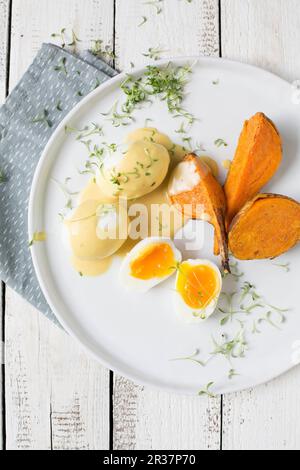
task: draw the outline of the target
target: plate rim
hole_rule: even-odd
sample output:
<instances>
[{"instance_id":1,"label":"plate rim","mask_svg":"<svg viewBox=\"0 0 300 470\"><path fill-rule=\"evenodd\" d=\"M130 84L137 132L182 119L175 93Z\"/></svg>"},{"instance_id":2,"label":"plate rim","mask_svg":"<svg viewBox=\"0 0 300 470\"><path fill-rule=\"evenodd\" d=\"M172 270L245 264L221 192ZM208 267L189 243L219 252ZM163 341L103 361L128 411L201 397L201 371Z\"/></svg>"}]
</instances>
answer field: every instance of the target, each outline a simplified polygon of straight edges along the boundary
<instances>
[{"instance_id":1,"label":"plate rim","mask_svg":"<svg viewBox=\"0 0 300 470\"><path fill-rule=\"evenodd\" d=\"M55 130L46 145L37 164L31 186L28 209L28 229L29 239L35 228L34 220L35 198L38 188L38 184L50 151L57 138L68 122L87 104L94 98L103 93L108 88L113 87L116 82L122 82L129 73L133 76L137 76L143 73L146 69L148 65L160 66L164 66L171 62L173 64L180 65L184 62L192 62L212 64L222 63L229 66L255 72L270 78L276 80L284 86L291 86L292 84L287 80L274 73L257 66L234 60L216 57L194 56L182 56L182 57L163 59L155 62L155 64L150 64L135 68L129 71L122 72L102 84L86 96L70 110ZM144 380L136 375L128 373L112 364L95 352L92 346L83 338L72 329L68 322L56 307L55 302L52 297L51 293L47 287L41 271L38 251L34 245L31 249L31 256L35 272L39 285L46 300L53 313L63 328L89 356L108 369L134 382L139 385L149 387L154 390L167 392L182 396L196 396L190 391L184 391L184 387L179 389L163 384L159 385L148 380ZM285 367L281 370L275 373L271 373L262 380L259 379L253 382L253 385L243 387L236 385L229 386L224 390L216 391L216 397L223 394L240 392L251 389L270 382L288 372L296 367L292 362L289 368Z\"/></svg>"}]
</instances>

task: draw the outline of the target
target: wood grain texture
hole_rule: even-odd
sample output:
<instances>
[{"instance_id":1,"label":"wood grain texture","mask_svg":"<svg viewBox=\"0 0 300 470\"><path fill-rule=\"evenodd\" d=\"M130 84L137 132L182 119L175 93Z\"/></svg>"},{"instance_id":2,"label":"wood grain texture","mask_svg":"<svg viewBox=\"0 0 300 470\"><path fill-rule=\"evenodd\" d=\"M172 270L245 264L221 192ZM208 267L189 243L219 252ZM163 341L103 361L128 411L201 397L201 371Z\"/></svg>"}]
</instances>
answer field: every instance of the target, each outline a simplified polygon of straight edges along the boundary
<instances>
[{"instance_id":1,"label":"wood grain texture","mask_svg":"<svg viewBox=\"0 0 300 470\"><path fill-rule=\"evenodd\" d=\"M9 0L0 0L0 105L4 102L6 96L7 80L7 74L8 44L10 3ZM5 438L4 434L5 410L4 408L5 398L3 393L4 389L4 302L5 289L3 283L0 282L0 356L0 432L0 449L3 449L5 445ZM0 164L1 166L1 159Z\"/></svg>"},{"instance_id":2,"label":"wood grain texture","mask_svg":"<svg viewBox=\"0 0 300 470\"><path fill-rule=\"evenodd\" d=\"M221 0L222 26L222 46L223 56L229 58L260 66L275 73L288 80L300 79L300 63L298 46L300 39L300 6L298 0L244 0Z\"/></svg>"},{"instance_id":3,"label":"wood grain texture","mask_svg":"<svg viewBox=\"0 0 300 470\"><path fill-rule=\"evenodd\" d=\"M210 55L219 56L218 0L194 0L190 3L180 0L163 0L161 13L157 15L154 7L140 0L125 0L116 0L116 41L117 67L121 70L128 69L131 61L138 67L149 62L148 58L142 55L147 52L151 46L162 50L161 58L175 57L195 55ZM147 22L139 27L145 15Z\"/></svg>"},{"instance_id":4,"label":"wood grain texture","mask_svg":"<svg viewBox=\"0 0 300 470\"><path fill-rule=\"evenodd\" d=\"M300 18L300 2L296 0L242 0L222 0L222 44L223 56L261 66L290 80L300 77L300 58L298 52L298 46L300 38L299 22ZM247 392L224 396L223 448L232 450L259 449L300 449L300 435L298 429L300 417L300 407L299 403L300 391L300 369L298 368L269 384Z\"/></svg>"},{"instance_id":5,"label":"wood grain texture","mask_svg":"<svg viewBox=\"0 0 300 470\"><path fill-rule=\"evenodd\" d=\"M220 449L220 439L221 413L220 398L196 397L183 397L155 391L136 385L120 376L116 376L114 387L114 450L213 450Z\"/></svg>"},{"instance_id":6,"label":"wood grain texture","mask_svg":"<svg viewBox=\"0 0 300 470\"><path fill-rule=\"evenodd\" d=\"M109 372L89 359L72 339L53 325L13 292L8 289L6 305L6 399L7 449L109 449ZM10 89L15 85L32 60L43 41L50 41L51 33L60 31L64 27L75 31L82 40L78 47L85 49L89 47L91 38L102 39L105 44L113 44L113 0L25 0L13 0L12 17Z\"/></svg>"},{"instance_id":7,"label":"wood grain texture","mask_svg":"<svg viewBox=\"0 0 300 470\"><path fill-rule=\"evenodd\" d=\"M196 398L187 398L154 391L138 386L116 375L114 385L114 450L137 449L149 449L169 450L188 449L220 449L221 410L220 399ZM117 67L122 70L128 69L131 61L137 66L149 63L149 59L143 55L151 47L158 47L164 51L160 57L171 57L191 55L219 55L218 1L210 0L194 0L190 4L183 1L165 0L162 6L162 12L158 15L153 7L147 6L142 1L130 0L116 0L116 41ZM147 22L139 27L143 16L147 16Z\"/></svg>"},{"instance_id":8,"label":"wood grain texture","mask_svg":"<svg viewBox=\"0 0 300 470\"><path fill-rule=\"evenodd\" d=\"M7 69L8 47L8 38L9 14L10 4L9 0L0 0L0 103L4 103L3 102L6 96L6 84L7 74L6 76Z\"/></svg>"}]
</instances>

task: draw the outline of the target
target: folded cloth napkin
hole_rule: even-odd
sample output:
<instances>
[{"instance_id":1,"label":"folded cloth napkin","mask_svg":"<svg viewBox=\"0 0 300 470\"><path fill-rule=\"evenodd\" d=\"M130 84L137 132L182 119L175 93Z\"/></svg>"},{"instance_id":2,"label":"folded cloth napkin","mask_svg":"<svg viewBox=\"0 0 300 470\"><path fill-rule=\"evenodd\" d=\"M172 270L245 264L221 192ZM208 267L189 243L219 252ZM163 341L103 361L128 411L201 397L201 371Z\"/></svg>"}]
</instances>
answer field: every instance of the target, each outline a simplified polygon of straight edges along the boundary
<instances>
[{"instance_id":1,"label":"folded cloth napkin","mask_svg":"<svg viewBox=\"0 0 300 470\"><path fill-rule=\"evenodd\" d=\"M0 274L0 278L29 302L53 321L57 322L41 291L33 268L29 246L27 224L28 204L31 186L35 169L47 142L58 125L73 107L86 95L98 86L116 74L112 68L88 52L80 56L76 56L54 45L44 44L30 67L0 110Z\"/></svg>"}]
</instances>

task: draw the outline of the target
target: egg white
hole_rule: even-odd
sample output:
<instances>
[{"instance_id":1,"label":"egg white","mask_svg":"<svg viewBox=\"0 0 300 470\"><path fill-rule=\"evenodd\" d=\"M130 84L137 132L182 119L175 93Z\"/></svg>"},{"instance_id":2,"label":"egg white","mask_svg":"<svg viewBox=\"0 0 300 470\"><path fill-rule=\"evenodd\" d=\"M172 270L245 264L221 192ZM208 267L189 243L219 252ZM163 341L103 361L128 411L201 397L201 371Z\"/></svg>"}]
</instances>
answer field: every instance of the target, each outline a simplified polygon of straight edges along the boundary
<instances>
[{"instance_id":1,"label":"egg white","mask_svg":"<svg viewBox=\"0 0 300 470\"><path fill-rule=\"evenodd\" d=\"M198 309L194 309L187 305L179 292L175 289L174 296L174 305L177 313L179 317L189 323L197 323L205 321L214 314L217 308L218 303L220 295L222 290L222 286L223 282L221 273L219 269L215 264L208 260L202 260L200 259L196 260L188 260L183 263L192 266L197 266L201 265L208 266L213 269L217 276L219 280L219 288L216 294L209 304L204 308ZM176 281L176 287L180 274L178 271Z\"/></svg>"},{"instance_id":2,"label":"egg white","mask_svg":"<svg viewBox=\"0 0 300 470\"><path fill-rule=\"evenodd\" d=\"M145 293L160 284L173 275L173 273L161 278L157 277L149 280L140 280L130 275L131 271L130 266L133 261L139 257L139 256L146 248L156 244L164 243L169 245L173 252L175 263L181 263L182 259L182 255L171 240L167 238L157 237L152 237L144 240L139 243L128 253L121 266L120 271L120 283L124 286L126 290L135 292L140 293ZM174 271L175 274L175 268Z\"/></svg>"}]
</instances>

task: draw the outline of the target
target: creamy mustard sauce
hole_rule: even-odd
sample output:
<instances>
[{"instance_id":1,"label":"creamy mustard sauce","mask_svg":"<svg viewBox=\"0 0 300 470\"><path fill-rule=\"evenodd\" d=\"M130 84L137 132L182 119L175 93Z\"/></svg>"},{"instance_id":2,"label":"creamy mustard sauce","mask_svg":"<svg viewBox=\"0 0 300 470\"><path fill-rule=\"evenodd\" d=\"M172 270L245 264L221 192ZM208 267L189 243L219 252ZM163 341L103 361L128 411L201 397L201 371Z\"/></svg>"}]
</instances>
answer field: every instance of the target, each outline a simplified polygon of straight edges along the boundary
<instances>
[{"instance_id":1,"label":"creamy mustard sauce","mask_svg":"<svg viewBox=\"0 0 300 470\"><path fill-rule=\"evenodd\" d=\"M129 222L126 210L120 205L107 204L94 199L90 199L80 203L70 219L65 222L68 233L68 240L70 244L72 252L72 263L76 270L83 275L92 276L100 275L108 269L111 263L111 256L118 251L125 242L128 236L128 228ZM95 187L91 190L95 195Z\"/></svg>"},{"instance_id":2,"label":"creamy mustard sauce","mask_svg":"<svg viewBox=\"0 0 300 470\"><path fill-rule=\"evenodd\" d=\"M71 258L71 263L74 269L81 275L85 277L97 277L103 274L109 270L113 261L113 255L107 258L102 260L96 260L90 261L82 260L73 256Z\"/></svg>"},{"instance_id":3,"label":"creamy mustard sauce","mask_svg":"<svg viewBox=\"0 0 300 470\"><path fill-rule=\"evenodd\" d=\"M229 170L230 170L232 163L232 161L228 159L226 160L224 160L222 164L224 169Z\"/></svg>"},{"instance_id":4,"label":"creamy mustard sauce","mask_svg":"<svg viewBox=\"0 0 300 470\"><path fill-rule=\"evenodd\" d=\"M112 197L122 197L129 200L138 198L152 192L162 184L166 177L169 169L170 161L170 155L167 149L161 145L143 140L131 143L126 153L120 156L119 161L114 161L112 167L109 160L104 164L97 177L97 183L107 196Z\"/></svg>"},{"instance_id":5,"label":"creamy mustard sauce","mask_svg":"<svg viewBox=\"0 0 300 470\"><path fill-rule=\"evenodd\" d=\"M168 190L171 174L188 152L184 147L173 144L169 137L154 128L137 129L126 137L126 142L129 146L128 152L120 156L119 160L114 159L113 166L103 171L89 182L79 195L79 205L69 220L65 222L68 229L70 243L73 255L71 260L74 269L84 276L98 276L106 272L111 266L114 256L125 256L143 237L136 239L111 239L103 240L98 238L99 220L97 213L99 206L106 204L118 204L119 198L127 198L129 212L137 204L145 206L148 216L147 224L148 224L147 236L164 236L173 238L180 229L187 223L188 219L183 217L176 209L170 206L168 198ZM219 175L219 168L215 161L209 157L200 157L209 166L215 176ZM121 224L126 224L128 220L127 214L122 213ZM132 225L138 213L131 218ZM152 205L157 205L154 211ZM115 184L111 183L114 178Z\"/></svg>"}]
</instances>

